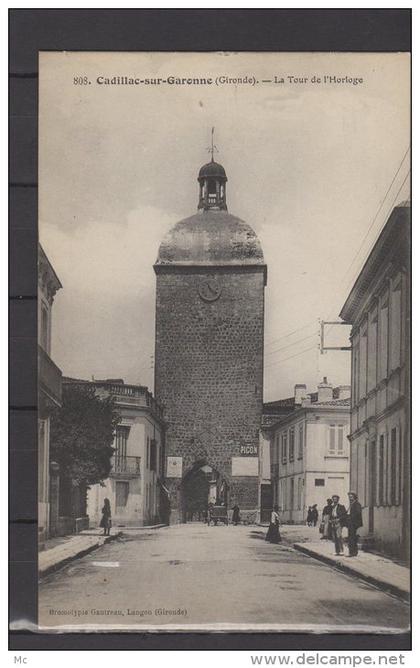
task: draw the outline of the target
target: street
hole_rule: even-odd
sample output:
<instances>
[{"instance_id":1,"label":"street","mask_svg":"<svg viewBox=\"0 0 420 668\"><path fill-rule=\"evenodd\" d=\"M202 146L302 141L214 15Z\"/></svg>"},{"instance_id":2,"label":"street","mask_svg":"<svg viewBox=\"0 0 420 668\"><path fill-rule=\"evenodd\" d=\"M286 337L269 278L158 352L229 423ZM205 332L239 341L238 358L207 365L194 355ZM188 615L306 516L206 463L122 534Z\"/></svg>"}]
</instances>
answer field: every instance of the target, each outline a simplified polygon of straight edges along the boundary
<instances>
[{"instance_id":1,"label":"street","mask_svg":"<svg viewBox=\"0 0 420 668\"><path fill-rule=\"evenodd\" d=\"M369 632L385 632L406 630L409 624L409 606L395 598L296 551L285 542L275 546L264 541L265 529L257 526L210 526L193 523L150 530L126 531L123 536L45 578L39 589L39 623L41 627L70 626L87 629L91 625L97 628L127 626L131 628L164 627L168 630L208 629L214 625L223 630L331 630Z\"/></svg>"}]
</instances>

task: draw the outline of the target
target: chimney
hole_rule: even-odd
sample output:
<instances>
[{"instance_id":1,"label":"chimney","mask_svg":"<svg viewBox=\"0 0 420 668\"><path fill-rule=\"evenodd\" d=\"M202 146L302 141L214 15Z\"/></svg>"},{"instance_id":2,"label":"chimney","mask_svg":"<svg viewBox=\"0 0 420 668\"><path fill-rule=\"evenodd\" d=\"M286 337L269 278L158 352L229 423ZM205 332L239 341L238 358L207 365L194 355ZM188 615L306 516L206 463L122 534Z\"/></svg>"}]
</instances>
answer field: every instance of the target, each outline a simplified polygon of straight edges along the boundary
<instances>
[{"instance_id":1,"label":"chimney","mask_svg":"<svg viewBox=\"0 0 420 668\"><path fill-rule=\"evenodd\" d=\"M338 399L349 399L351 395L351 387L348 385L339 385L337 389Z\"/></svg>"},{"instance_id":2,"label":"chimney","mask_svg":"<svg viewBox=\"0 0 420 668\"><path fill-rule=\"evenodd\" d=\"M332 385L328 383L327 377L324 377L322 382L318 386L318 402L322 402L331 401L333 398L333 389Z\"/></svg>"},{"instance_id":3,"label":"chimney","mask_svg":"<svg viewBox=\"0 0 420 668\"><path fill-rule=\"evenodd\" d=\"M310 406L312 402L310 393L309 395L308 393L306 396L302 398L302 405L303 407L308 406Z\"/></svg>"},{"instance_id":4,"label":"chimney","mask_svg":"<svg viewBox=\"0 0 420 668\"><path fill-rule=\"evenodd\" d=\"M294 387L294 398L295 404L301 405L303 400L306 396L307 392L306 391L306 385L304 384L296 384Z\"/></svg>"}]
</instances>

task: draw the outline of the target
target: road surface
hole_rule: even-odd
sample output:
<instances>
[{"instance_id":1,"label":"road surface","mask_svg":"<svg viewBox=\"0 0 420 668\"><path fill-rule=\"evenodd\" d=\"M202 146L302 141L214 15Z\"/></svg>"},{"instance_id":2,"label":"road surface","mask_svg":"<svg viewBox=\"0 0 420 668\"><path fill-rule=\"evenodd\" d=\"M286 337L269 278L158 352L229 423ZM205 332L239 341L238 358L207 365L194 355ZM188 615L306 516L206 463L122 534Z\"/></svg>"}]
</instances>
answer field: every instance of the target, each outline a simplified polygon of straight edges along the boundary
<instances>
[{"instance_id":1,"label":"road surface","mask_svg":"<svg viewBox=\"0 0 420 668\"><path fill-rule=\"evenodd\" d=\"M39 624L44 627L61 626L79 628L117 628L128 627L132 630L152 628L164 628L171 631L187 629L266 630L386 632L407 630L409 622L409 606L395 598L298 552L285 543L274 545L265 542L263 528L245 526L211 527L197 523L152 530L126 531L123 536L49 576L39 586Z\"/></svg>"}]
</instances>

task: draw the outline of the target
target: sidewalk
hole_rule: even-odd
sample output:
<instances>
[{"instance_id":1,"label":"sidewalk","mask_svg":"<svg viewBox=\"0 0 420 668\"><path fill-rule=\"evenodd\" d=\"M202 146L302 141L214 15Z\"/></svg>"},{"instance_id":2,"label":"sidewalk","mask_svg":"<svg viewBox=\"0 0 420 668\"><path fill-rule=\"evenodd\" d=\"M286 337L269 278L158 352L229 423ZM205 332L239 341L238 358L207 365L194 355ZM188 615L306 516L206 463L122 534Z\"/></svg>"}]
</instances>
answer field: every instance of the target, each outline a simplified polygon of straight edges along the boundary
<instances>
[{"instance_id":1,"label":"sidewalk","mask_svg":"<svg viewBox=\"0 0 420 668\"><path fill-rule=\"evenodd\" d=\"M121 531L110 530L114 532L109 536L103 536L103 529L88 529L76 535L67 536L49 539L45 544L45 549L39 553L38 563L39 577L44 576L51 572L56 570L74 559L81 557L96 549L104 544L114 540L121 535Z\"/></svg>"},{"instance_id":2,"label":"sidewalk","mask_svg":"<svg viewBox=\"0 0 420 668\"><path fill-rule=\"evenodd\" d=\"M359 556L351 558L345 556L348 552L345 545L345 555L335 556L333 542L321 540L317 527L283 525L280 530L284 539L292 544L294 548L302 553L331 565L348 574L355 576L397 596L407 601L410 599L410 569L380 555L359 550Z\"/></svg>"}]
</instances>

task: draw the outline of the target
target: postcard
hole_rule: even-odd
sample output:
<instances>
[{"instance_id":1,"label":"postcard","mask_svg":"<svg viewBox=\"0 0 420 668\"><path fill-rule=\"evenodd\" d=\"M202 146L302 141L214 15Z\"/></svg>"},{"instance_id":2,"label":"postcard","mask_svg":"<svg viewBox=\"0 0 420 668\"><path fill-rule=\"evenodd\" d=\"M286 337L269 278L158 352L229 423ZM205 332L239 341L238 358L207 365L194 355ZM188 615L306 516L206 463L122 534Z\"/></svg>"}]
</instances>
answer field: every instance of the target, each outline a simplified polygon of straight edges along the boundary
<instances>
[{"instance_id":1,"label":"postcard","mask_svg":"<svg viewBox=\"0 0 420 668\"><path fill-rule=\"evenodd\" d=\"M283 53L41 52L39 66L39 267L38 331L39 387L39 630L64 631L399 633L409 630L410 556L410 58L408 53Z\"/></svg>"}]
</instances>

